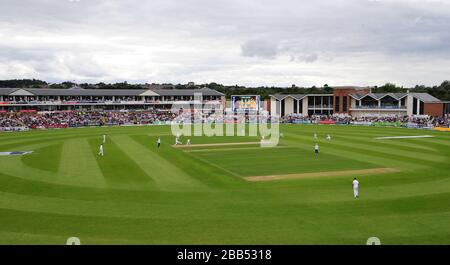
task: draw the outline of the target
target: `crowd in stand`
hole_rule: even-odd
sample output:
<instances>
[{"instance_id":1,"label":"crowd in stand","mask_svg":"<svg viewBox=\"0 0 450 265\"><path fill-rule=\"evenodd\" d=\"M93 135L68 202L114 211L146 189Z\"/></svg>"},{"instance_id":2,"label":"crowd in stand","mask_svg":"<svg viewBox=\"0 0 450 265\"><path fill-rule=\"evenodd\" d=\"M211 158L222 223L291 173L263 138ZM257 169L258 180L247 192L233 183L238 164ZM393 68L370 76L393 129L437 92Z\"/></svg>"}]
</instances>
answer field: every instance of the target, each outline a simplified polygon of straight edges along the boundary
<instances>
[{"instance_id":1,"label":"crowd in stand","mask_svg":"<svg viewBox=\"0 0 450 265\"><path fill-rule=\"evenodd\" d=\"M151 111L135 112L105 112L91 111L87 112L75 111L65 111L63 112L52 112L30 113L0 113L0 128L24 127L25 128L56 128L77 127L90 126L113 125L142 124L154 124L173 120L176 116L175 114L168 112Z\"/></svg>"},{"instance_id":2,"label":"crowd in stand","mask_svg":"<svg viewBox=\"0 0 450 265\"><path fill-rule=\"evenodd\" d=\"M449 127L450 120L450 116L448 115L441 117L415 116L376 116L358 117L354 117L347 115L337 115L333 116L327 115L322 115L304 116L297 114L289 115L282 118L282 122L287 123L296 123L300 122L317 123L328 121L335 122L340 124L369 123L391 123L414 124L418 125L422 127L430 126Z\"/></svg>"},{"instance_id":3,"label":"crowd in stand","mask_svg":"<svg viewBox=\"0 0 450 265\"><path fill-rule=\"evenodd\" d=\"M446 115L442 117L434 117L432 121L433 125L439 127L449 127L450 129L450 115Z\"/></svg>"},{"instance_id":4,"label":"crowd in stand","mask_svg":"<svg viewBox=\"0 0 450 265\"><path fill-rule=\"evenodd\" d=\"M112 111L108 112L90 111L86 112L78 111L45 112L33 113L22 113L8 112L0 113L0 128L59 128L110 125L154 124L160 124L174 121L178 123L189 123L201 121L205 123L209 123L214 122L218 123L241 122L257 122L262 116L223 115L216 113L205 115L200 112L182 111L179 113L173 113L169 111L163 111L154 110L150 111L144 111L128 112ZM341 116L337 115L333 116L320 115L308 116L304 116L295 114L283 117L279 122L286 123L327 123L350 124L390 123L413 124L419 127L428 127L432 126L449 127L449 115L442 117L412 116L405 116L361 117Z\"/></svg>"}]
</instances>

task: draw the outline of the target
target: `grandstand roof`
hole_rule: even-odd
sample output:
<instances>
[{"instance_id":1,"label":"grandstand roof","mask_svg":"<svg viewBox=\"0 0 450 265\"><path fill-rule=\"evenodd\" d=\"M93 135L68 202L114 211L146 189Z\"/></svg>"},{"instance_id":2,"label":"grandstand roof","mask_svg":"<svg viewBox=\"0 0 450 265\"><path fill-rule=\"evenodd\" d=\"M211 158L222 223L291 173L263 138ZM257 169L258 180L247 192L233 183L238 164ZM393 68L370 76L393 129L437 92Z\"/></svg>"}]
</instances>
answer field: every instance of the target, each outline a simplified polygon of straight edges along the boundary
<instances>
[{"instance_id":1,"label":"grandstand roof","mask_svg":"<svg viewBox=\"0 0 450 265\"><path fill-rule=\"evenodd\" d=\"M0 95L8 95L16 91L16 90L20 90L17 88L0 88Z\"/></svg>"},{"instance_id":2,"label":"grandstand roof","mask_svg":"<svg viewBox=\"0 0 450 265\"><path fill-rule=\"evenodd\" d=\"M17 95L29 95L31 94L37 96L139 96L144 95L167 96L191 96L195 93L201 93L205 96L221 96L225 94L208 88L196 89L160 89L156 90L142 89L59 89L37 88L0 88L0 95L7 96L15 93Z\"/></svg>"},{"instance_id":3,"label":"grandstand roof","mask_svg":"<svg viewBox=\"0 0 450 265\"><path fill-rule=\"evenodd\" d=\"M298 100L302 99L307 96L309 95L307 94L273 94L275 95L270 95L271 97L275 97L276 99L281 100L285 99L287 97L291 97Z\"/></svg>"},{"instance_id":4,"label":"grandstand roof","mask_svg":"<svg viewBox=\"0 0 450 265\"><path fill-rule=\"evenodd\" d=\"M199 89L153 89L151 90L159 95L164 96L177 96L190 95L194 95L194 93L202 93L203 95L212 96L223 96L224 94L218 91L207 88L203 88Z\"/></svg>"},{"instance_id":5,"label":"grandstand roof","mask_svg":"<svg viewBox=\"0 0 450 265\"><path fill-rule=\"evenodd\" d=\"M390 96L398 100L408 95L406 94L408 93L375 93L363 94L358 93L354 94L350 94L350 96L358 100L360 100L363 98L368 96L378 100L386 96Z\"/></svg>"},{"instance_id":6,"label":"grandstand roof","mask_svg":"<svg viewBox=\"0 0 450 265\"><path fill-rule=\"evenodd\" d=\"M427 103L436 102L441 102L440 100L427 93L411 93L409 94L416 98L422 101Z\"/></svg>"}]
</instances>

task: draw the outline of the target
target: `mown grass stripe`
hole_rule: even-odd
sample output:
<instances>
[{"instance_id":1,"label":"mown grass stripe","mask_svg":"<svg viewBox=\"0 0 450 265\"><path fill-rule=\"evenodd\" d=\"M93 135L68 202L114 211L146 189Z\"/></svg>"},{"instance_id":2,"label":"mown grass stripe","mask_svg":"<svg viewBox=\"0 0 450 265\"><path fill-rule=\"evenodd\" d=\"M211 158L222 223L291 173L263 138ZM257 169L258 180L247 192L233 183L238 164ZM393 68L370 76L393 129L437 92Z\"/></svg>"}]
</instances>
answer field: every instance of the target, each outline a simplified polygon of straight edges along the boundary
<instances>
[{"instance_id":1,"label":"mown grass stripe","mask_svg":"<svg viewBox=\"0 0 450 265\"><path fill-rule=\"evenodd\" d=\"M91 148L86 139L80 138L77 138L63 142L62 157L59 169L59 173L58 177L63 179L63 182L85 185L89 184L96 187L104 187L105 181L102 173L96 161L96 158L91 151Z\"/></svg>"},{"instance_id":2,"label":"mown grass stripe","mask_svg":"<svg viewBox=\"0 0 450 265\"><path fill-rule=\"evenodd\" d=\"M127 135L123 135L119 136L113 136L111 137L117 145L119 145L130 158L146 172L146 174L152 178L159 189L166 190L177 190L200 189L206 188L205 186L184 172L173 165L170 161L163 158L158 154L155 137L152 138L145 135L135 135L131 136Z\"/></svg>"},{"instance_id":3,"label":"mown grass stripe","mask_svg":"<svg viewBox=\"0 0 450 265\"><path fill-rule=\"evenodd\" d=\"M285 146L276 146L272 147L244 147L224 148L213 148L185 149L183 151L188 153L192 153L207 152L205 153L212 152L217 152L230 151L249 150L258 150L262 151L265 149L272 149L287 148L291 148L293 147Z\"/></svg>"},{"instance_id":4,"label":"mown grass stripe","mask_svg":"<svg viewBox=\"0 0 450 265\"><path fill-rule=\"evenodd\" d=\"M307 151L301 151L295 148L278 149L274 148L263 148L256 150L223 151L220 155L212 155L208 153L196 153L199 157L217 165L218 166L232 172L236 175L243 176L282 174L308 173L312 172L344 170L351 169L364 169L377 167L376 165L366 162L352 161L351 159L337 156L327 153L322 153L316 158L313 150Z\"/></svg>"},{"instance_id":5,"label":"mown grass stripe","mask_svg":"<svg viewBox=\"0 0 450 265\"><path fill-rule=\"evenodd\" d=\"M384 147L377 147L376 145L360 144L356 144L349 142L332 141L332 143L321 145L323 151L343 155L348 154L348 157L359 160L367 155L372 158L363 160L379 164L386 164L390 167L396 167L400 164L405 164L401 167L412 169L418 167L422 167L426 165L439 164L439 162L433 161L429 161L429 159L425 158L427 161L423 160L422 157L418 157L417 154L412 152L408 153L396 151L394 148ZM308 146L300 142L297 142L293 145L300 146L304 148ZM311 140L310 149L314 146ZM304 139L304 137L296 136L298 138Z\"/></svg>"},{"instance_id":6,"label":"mown grass stripe","mask_svg":"<svg viewBox=\"0 0 450 265\"><path fill-rule=\"evenodd\" d=\"M199 182L204 186L210 188L217 187L215 186L224 184L220 182L224 178L215 176L215 168L211 168L203 163L197 159L194 160L186 156L183 151L177 149L173 149L168 143L169 142L168 137L164 137L160 149L156 148L156 138L154 139L154 143L148 143L148 138L144 136L131 136L131 138L140 144L146 147L156 155L163 159L171 164L172 170L180 171L187 175L191 178ZM228 183L228 176L226 179Z\"/></svg>"},{"instance_id":7,"label":"mown grass stripe","mask_svg":"<svg viewBox=\"0 0 450 265\"><path fill-rule=\"evenodd\" d=\"M34 150L34 153L30 155L22 156L21 159L24 164L30 167L42 170L53 172L57 172L61 161L62 143L57 143L59 144L54 144Z\"/></svg>"},{"instance_id":8,"label":"mown grass stripe","mask_svg":"<svg viewBox=\"0 0 450 265\"><path fill-rule=\"evenodd\" d=\"M421 161L425 160L432 163L441 160L443 157L437 153L432 154L428 152L426 156L422 156L418 159L417 153L423 152L422 151L414 148L408 151L398 148L394 145L385 144L372 140L366 139L359 140L354 138L350 138L346 141L339 140L338 136L329 143L325 141L321 142L322 146L338 146L343 148L341 149L350 148L356 148L362 150L368 150L370 154L375 152L382 153L387 155L394 154L399 157L410 159L412 161ZM299 136L297 138L305 139L305 137ZM313 143L311 140L311 146Z\"/></svg>"},{"instance_id":9,"label":"mown grass stripe","mask_svg":"<svg viewBox=\"0 0 450 265\"><path fill-rule=\"evenodd\" d=\"M97 139L91 138L89 142L92 154L96 157L96 160L105 180L110 184L130 184L137 185L152 182L152 179L127 155L117 146L110 137L104 147L105 154L103 157L98 155L99 147L101 143L100 135Z\"/></svg>"}]
</instances>

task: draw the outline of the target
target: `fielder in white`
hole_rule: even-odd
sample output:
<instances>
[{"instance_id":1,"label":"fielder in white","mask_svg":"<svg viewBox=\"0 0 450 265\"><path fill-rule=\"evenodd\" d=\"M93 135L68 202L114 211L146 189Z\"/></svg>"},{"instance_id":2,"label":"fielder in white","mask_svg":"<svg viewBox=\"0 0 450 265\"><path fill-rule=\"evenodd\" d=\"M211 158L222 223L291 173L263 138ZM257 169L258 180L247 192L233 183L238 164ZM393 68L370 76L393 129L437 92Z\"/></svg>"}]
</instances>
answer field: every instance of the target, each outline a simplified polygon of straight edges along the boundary
<instances>
[{"instance_id":1,"label":"fielder in white","mask_svg":"<svg viewBox=\"0 0 450 265\"><path fill-rule=\"evenodd\" d=\"M315 157L317 158L319 154L319 145L316 143L314 147Z\"/></svg>"},{"instance_id":2,"label":"fielder in white","mask_svg":"<svg viewBox=\"0 0 450 265\"><path fill-rule=\"evenodd\" d=\"M99 152L98 155L103 156L104 156L104 151L103 144L101 144L99 148Z\"/></svg>"},{"instance_id":3,"label":"fielder in white","mask_svg":"<svg viewBox=\"0 0 450 265\"><path fill-rule=\"evenodd\" d=\"M188 140L187 138L187 142L186 145L190 145L191 143L190 137Z\"/></svg>"},{"instance_id":4,"label":"fielder in white","mask_svg":"<svg viewBox=\"0 0 450 265\"><path fill-rule=\"evenodd\" d=\"M355 198L359 198L359 182L356 177L355 177L352 183L353 190L354 192L354 196Z\"/></svg>"},{"instance_id":5,"label":"fielder in white","mask_svg":"<svg viewBox=\"0 0 450 265\"><path fill-rule=\"evenodd\" d=\"M327 141L331 141L331 136L329 133L326 138Z\"/></svg>"},{"instance_id":6,"label":"fielder in white","mask_svg":"<svg viewBox=\"0 0 450 265\"><path fill-rule=\"evenodd\" d=\"M318 140L317 133L314 133L313 138L314 140Z\"/></svg>"}]
</instances>

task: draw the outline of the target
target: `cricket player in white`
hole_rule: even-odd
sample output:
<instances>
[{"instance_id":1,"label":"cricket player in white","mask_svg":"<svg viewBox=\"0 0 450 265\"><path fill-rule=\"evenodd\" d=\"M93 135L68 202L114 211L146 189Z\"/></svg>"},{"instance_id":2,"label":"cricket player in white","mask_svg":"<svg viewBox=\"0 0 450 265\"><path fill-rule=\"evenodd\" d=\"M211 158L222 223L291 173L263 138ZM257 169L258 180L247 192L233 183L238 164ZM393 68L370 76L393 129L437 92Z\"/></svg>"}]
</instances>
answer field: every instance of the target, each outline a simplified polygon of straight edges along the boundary
<instances>
[{"instance_id":1,"label":"cricket player in white","mask_svg":"<svg viewBox=\"0 0 450 265\"><path fill-rule=\"evenodd\" d=\"M187 141L186 145L190 145L191 144L191 140L189 139L187 139Z\"/></svg>"},{"instance_id":2,"label":"cricket player in white","mask_svg":"<svg viewBox=\"0 0 450 265\"><path fill-rule=\"evenodd\" d=\"M326 138L326 140L331 141L331 135L329 133Z\"/></svg>"},{"instance_id":3,"label":"cricket player in white","mask_svg":"<svg viewBox=\"0 0 450 265\"><path fill-rule=\"evenodd\" d=\"M103 156L104 156L104 152L103 145L102 143L99 148L99 152L98 155Z\"/></svg>"},{"instance_id":4,"label":"cricket player in white","mask_svg":"<svg viewBox=\"0 0 450 265\"><path fill-rule=\"evenodd\" d=\"M359 182L356 177L355 177L352 183L354 193L354 197L357 198L359 198Z\"/></svg>"},{"instance_id":5,"label":"cricket player in white","mask_svg":"<svg viewBox=\"0 0 450 265\"><path fill-rule=\"evenodd\" d=\"M161 144L161 140L159 136L157 140L157 147L159 148Z\"/></svg>"},{"instance_id":6,"label":"cricket player in white","mask_svg":"<svg viewBox=\"0 0 450 265\"><path fill-rule=\"evenodd\" d=\"M318 139L317 134L318 133L314 133L313 139L316 140Z\"/></svg>"},{"instance_id":7,"label":"cricket player in white","mask_svg":"<svg viewBox=\"0 0 450 265\"><path fill-rule=\"evenodd\" d=\"M315 156L317 159L319 152L319 146L316 142L314 149L315 149Z\"/></svg>"}]
</instances>

